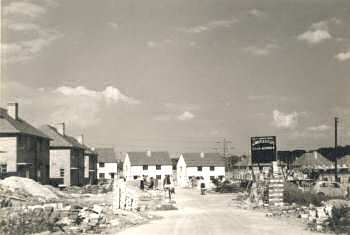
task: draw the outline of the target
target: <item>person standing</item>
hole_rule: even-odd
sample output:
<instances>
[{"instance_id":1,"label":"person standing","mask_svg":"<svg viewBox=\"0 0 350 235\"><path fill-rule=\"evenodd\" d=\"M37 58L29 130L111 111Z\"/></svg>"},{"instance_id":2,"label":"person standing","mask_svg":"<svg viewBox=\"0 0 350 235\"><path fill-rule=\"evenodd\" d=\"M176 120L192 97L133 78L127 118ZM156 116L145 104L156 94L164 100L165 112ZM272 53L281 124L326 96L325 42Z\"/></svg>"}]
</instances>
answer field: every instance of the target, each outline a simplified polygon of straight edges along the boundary
<instances>
[{"instance_id":1,"label":"person standing","mask_svg":"<svg viewBox=\"0 0 350 235\"><path fill-rule=\"evenodd\" d=\"M163 182L163 188L166 194L167 190L168 191L169 201L171 200L171 182L170 175L166 175Z\"/></svg>"}]
</instances>

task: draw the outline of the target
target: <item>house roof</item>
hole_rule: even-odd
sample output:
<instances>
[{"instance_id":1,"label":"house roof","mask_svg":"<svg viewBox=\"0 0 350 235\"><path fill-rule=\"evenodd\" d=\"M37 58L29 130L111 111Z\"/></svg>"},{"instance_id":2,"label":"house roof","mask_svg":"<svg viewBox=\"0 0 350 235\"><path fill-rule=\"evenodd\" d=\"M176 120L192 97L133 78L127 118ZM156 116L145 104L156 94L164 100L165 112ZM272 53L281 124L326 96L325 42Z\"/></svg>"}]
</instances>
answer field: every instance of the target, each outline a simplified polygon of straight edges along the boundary
<instances>
[{"instance_id":1,"label":"house roof","mask_svg":"<svg viewBox=\"0 0 350 235\"><path fill-rule=\"evenodd\" d=\"M117 161L116 155L114 149L112 148L96 148L95 151L97 152L98 156L98 162L109 163L116 163Z\"/></svg>"},{"instance_id":2,"label":"house roof","mask_svg":"<svg viewBox=\"0 0 350 235\"><path fill-rule=\"evenodd\" d=\"M225 166L225 159L218 153L204 153L204 157L201 157L201 153L197 152L199 153L183 153L182 155L187 166L187 167L204 166Z\"/></svg>"},{"instance_id":3,"label":"house roof","mask_svg":"<svg viewBox=\"0 0 350 235\"><path fill-rule=\"evenodd\" d=\"M345 155L347 156L344 156L338 159L337 164L340 166L346 165L344 166L349 167L350 167L350 155Z\"/></svg>"},{"instance_id":4,"label":"house roof","mask_svg":"<svg viewBox=\"0 0 350 235\"><path fill-rule=\"evenodd\" d=\"M334 164L317 151L312 151L314 152L308 152L303 154L303 155L296 159L295 163L293 163L297 166L300 166L306 168L313 168L328 167L332 167L333 165Z\"/></svg>"},{"instance_id":5,"label":"house roof","mask_svg":"<svg viewBox=\"0 0 350 235\"><path fill-rule=\"evenodd\" d=\"M151 165L172 165L172 161L171 160L168 152L164 151L159 151L161 152L151 152L151 155L149 156L148 157L147 152L128 152L129 159L132 166Z\"/></svg>"},{"instance_id":6,"label":"house roof","mask_svg":"<svg viewBox=\"0 0 350 235\"><path fill-rule=\"evenodd\" d=\"M40 130L43 132L53 140L50 143L50 147L54 147L61 148L59 147L68 148L75 148L84 149L85 151L86 147L85 146L80 144L76 139L70 136L65 135L61 135L61 134L57 132L57 129L49 125L45 125L40 127Z\"/></svg>"},{"instance_id":7,"label":"house roof","mask_svg":"<svg viewBox=\"0 0 350 235\"><path fill-rule=\"evenodd\" d=\"M8 115L6 109L0 108L0 133L3 134L23 134L35 136L47 139L51 138L44 133L31 125L22 119L18 118L17 120Z\"/></svg>"}]
</instances>

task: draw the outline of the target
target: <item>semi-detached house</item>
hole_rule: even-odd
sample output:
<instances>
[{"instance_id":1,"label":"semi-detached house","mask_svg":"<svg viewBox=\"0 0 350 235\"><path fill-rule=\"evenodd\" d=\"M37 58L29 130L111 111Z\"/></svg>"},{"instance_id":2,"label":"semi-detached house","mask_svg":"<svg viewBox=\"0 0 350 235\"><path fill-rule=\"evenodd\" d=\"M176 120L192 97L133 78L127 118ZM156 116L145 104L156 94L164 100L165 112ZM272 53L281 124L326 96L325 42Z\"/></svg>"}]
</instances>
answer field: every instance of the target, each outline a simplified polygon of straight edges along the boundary
<instances>
[{"instance_id":1,"label":"semi-detached house","mask_svg":"<svg viewBox=\"0 0 350 235\"><path fill-rule=\"evenodd\" d=\"M216 153L207 153L199 152L197 153L185 153L181 154L177 164L177 179L178 185L184 187L189 186L192 178L199 178L203 177L206 183L208 183L213 179L217 178L222 179L225 175L225 160L220 154Z\"/></svg>"},{"instance_id":2,"label":"semi-detached house","mask_svg":"<svg viewBox=\"0 0 350 235\"><path fill-rule=\"evenodd\" d=\"M84 185L84 153L85 147L79 143L76 139L70 136L66 135L65 130L65 126L64 122L59 124L55 125L55 127L48 125L43 126L39 129L52 139L50 143L50 181L55 185L61 185L66 186L77 185L79 186Z\"/></svg>"},{"instance_id":3,"label":"semi-detached house","mask_svg":"<svg viewBox=\"0 0 350 235\"><path fill-rule=\"evenodd\" d=\"M9 103L7 110L0 107L0 179L9 176L19 176L33 179L44 184L48 184L49 166L49 144L50 138L42 132L31 125L19 117L19 109L17 103Z\"/></svg>"},{"instance_id":4,"label":"semi-detached house","mask_svg":"<svg viewBox=\"0 0 350 235\"><path fill-rule=\"evenodd\" d=\"M116 154L113 148L96 148L95 151L96 151L98 155L97 170L97 176L98 180L109 180L113 179L117 176L118 172L118 165L117 161Z\"/></svg>"},{"instance_id":5,"label":"semi-detached house","mask_svg":"<svg viewBox=\"0 0 350 235\"><path fill-rule=\"evenodd\" d=\"M146 151L144 152L127 152L124 159L123 168L124 177L128 180L134 180L140 178L144 176L149 177L153 177L154 179L163 180L166 175L173 176L172 167L172 163L168 152L163 151L159 152Z\"/></svg>"}]
</instances>

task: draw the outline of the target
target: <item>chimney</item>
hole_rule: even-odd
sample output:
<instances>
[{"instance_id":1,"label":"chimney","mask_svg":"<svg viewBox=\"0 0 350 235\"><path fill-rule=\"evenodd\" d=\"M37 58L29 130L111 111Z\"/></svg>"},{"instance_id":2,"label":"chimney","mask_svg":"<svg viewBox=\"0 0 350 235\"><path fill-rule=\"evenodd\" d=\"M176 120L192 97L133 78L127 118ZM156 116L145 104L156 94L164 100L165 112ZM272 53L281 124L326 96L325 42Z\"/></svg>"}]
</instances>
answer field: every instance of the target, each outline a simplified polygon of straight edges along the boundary
<instances>
[{"instance_id":1,"label":"chimney","mask_svg":"<svg viewBox=\"0 0 350 235\"><path fill-rule=\"evenodd\" d=\"M7 112L9 116L16 120L18 119L18 103L8 103L8 107Z\"/></svg>"},{"instance_id":2,"label":"chimney","mask_svg":"<svg viewBox=\"0 0 350 235\"><path fill-rule=\"evenodd\" d=\"M148 157L151 157L151 150L147 150L146 153Z\"/></svg>"},{"instance_id":3,"label":"chimney","mask_svg":"<svg viewBox=\"0 0 350 235\"><path fill-rule=\"evenodd\" d=\"M314 158L317 159L317 151L314 151Z\"/></svg>"},{"instance_id":4,"label":"chimney","mask_svg":"<svg viewBox=\"0 0 350 235\"><path fill-rule=\"evenodd\" d=\"M76 138L78 142L82 145L84 144L84 135L82 134L76 137Z\"/></svg>"},{"instance_id":5,"label":"chimney","mask_svg":"<svg viewBox=\"0 0 350 235\"><path fill-rule=\"evenodd\" d=\"M58 133L64 136L65 136L65 123L63 122L61 123L59 123L55 124L55 127Z\"/></svg>"},{"instance_id":6,"label":"chimney","mask_svg":"<svg viewBox=\"0 0 350 235\"><path fill-rule=\"evenodd\" d=\"M200 155L201 158L204 158L205 155L204 152L201 152Z\"/></svg>"}]
</instances>

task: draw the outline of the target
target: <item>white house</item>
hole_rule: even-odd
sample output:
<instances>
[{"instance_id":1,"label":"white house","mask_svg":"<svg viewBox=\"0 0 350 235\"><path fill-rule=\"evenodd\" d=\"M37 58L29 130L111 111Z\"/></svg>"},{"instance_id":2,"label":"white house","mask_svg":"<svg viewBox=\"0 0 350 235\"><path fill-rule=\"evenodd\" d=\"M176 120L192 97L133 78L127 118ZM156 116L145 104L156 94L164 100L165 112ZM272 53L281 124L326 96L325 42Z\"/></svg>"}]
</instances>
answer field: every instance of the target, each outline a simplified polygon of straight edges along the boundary
<instances>
[{"instance_id":1,"label":"white house","mask_svg":"<svg viewBox=\"0 0 350 235\"><path fill-rule=\"evenodd\" d=\"M153 177L154 179L163 180L166 174L172 176L172 163L168 152L155 152L147 151L145 152L127 152L124 159L123 168L124 177L128 180L133 180L145 176L149 177Z\"/></svg>"},{"instance_id":2,"label":"white house","mask_svg":"<svg viewBox=\"0 0 350 235\"><path fill-rule=\"evenodd\" d=\"M211 179L217 178L221 178L225 177L225 160L220 154L216 153L205 153L185 153L181 154L177 164L177 179L178 185L184 187L189 186L190 181L192 177L198 178L203 176L205 182L209 183Z\"/></svg>"},{"instance_id":3,"label":"white house","mask_svg":"<svg viewBox=\"0 0 350 235\"><path fill-rule=\"evenodd\" d=\"M95 151L96 151L98 155L97 164L97 178L98 180L109 179L107 180L113 179L117 176L118 170L118 165L116 156L115 152L113 148L96 148Z\"/></svg>"}]
</instances>

